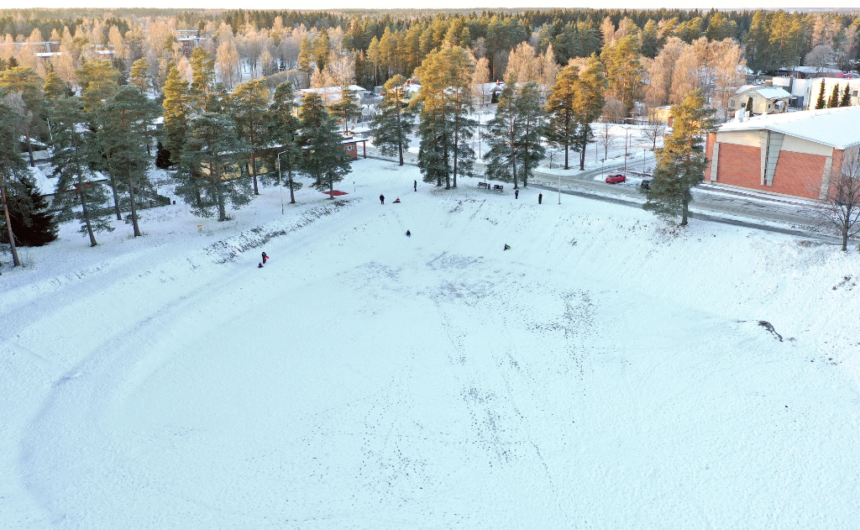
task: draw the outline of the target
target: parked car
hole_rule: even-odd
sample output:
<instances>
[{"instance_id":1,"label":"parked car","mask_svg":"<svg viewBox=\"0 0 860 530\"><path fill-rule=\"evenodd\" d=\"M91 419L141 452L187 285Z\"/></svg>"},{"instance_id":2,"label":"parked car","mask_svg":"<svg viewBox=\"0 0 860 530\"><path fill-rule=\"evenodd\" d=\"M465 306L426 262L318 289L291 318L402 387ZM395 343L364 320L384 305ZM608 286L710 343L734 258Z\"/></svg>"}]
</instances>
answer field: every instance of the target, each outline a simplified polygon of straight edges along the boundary
<instances>
[{"instance_id":1,"label":"parked car","mask_svg":"<svg viewBox=\"0 0 860 530\"><path fill-rule=\"evenodd\" d=\"M606 176L605 182L607 183L614 184L623 182L627 181L625 175L621 174L612 174L607 177Z\"/></svg>"},{"instance_id":2,"label":"parked car","mask_svg":"<svg viewBox=\"0 0 860 530\"><path fill-rule=\"evenodd\" d=\"M650 186L652 179L643 179L640 184L640 187L645 190L650 190Z\"/></svg>"}]
</instances>

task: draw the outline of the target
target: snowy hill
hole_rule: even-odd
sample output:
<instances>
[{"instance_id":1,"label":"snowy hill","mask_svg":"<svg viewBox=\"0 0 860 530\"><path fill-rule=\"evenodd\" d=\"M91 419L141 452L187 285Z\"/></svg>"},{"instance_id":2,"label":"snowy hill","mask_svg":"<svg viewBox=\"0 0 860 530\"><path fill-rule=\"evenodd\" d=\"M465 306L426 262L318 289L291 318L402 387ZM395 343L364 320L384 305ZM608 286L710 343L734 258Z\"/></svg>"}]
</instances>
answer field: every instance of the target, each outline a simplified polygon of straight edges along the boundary
<instances>
[{"instance_id":1,"label":"snowy hill","mask_svg":"<svg viewBox=\"0 0 860 530\"><path fill-rule=\"evenodd\" d=\"M775 234L697 221L678 234L644 211L547 194L539 207L535 188L501 195L477 189L471 178L450 192L422 184L412 193L418 169L362 159L340 189L350 193L334 203L306 188L282 217L278 191L270 189L227 224L196 218L181 204L143 212L146 237L134 239L122 223L93 250L65 224L59 242L23 253L28 269L3 269L0 278L0 425L0 528L320 528L853 528L860 510L860 332L860 256ZM258 270L262 250L273 258Z\"/></svg>"}]
</instances>

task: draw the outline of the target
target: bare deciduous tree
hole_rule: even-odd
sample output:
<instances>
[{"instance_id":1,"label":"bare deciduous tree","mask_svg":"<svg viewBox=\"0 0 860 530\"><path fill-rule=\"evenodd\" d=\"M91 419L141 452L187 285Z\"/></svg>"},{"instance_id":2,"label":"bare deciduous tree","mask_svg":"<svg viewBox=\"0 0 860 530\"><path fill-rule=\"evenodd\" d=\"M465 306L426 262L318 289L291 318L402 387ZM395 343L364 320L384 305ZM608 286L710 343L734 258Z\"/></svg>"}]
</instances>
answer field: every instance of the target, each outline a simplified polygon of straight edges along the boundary
<instances>
[{"instance_id":1,"label":"bare deciduous tree","mask_svg":"<svg viewBox=\"0 0 860 530\"><path fill-rule=\"evenodd\" d=\"M612 134L612 130L613 124L605 118L596 129L596 133L595 136L598 142L603 146L604 152L604 160L608 158L608 150L614 146L615 138Z\"/></svg>"},{"instance_id":2,"label":"bare deciduous tree","mask_svg":"<svg viewBox=\"0 0 860 530\"><path fill-rule=\"evenodd\" d=\"M836 231L842 238L842 250L846 252L849 239L860 234L860 158L857 146L850 151L846 151L839 174L832 176L827 195L821 203L813 212L815 217L819 219L822 225Z\"/></svg>"},{"instance_id":3,"label":"bare deciduous tree","mask_svg":"<svg viewBox=\"0 0 860 530\"><path fill-rule=\"evenodd\" d=\"M653 111L649 110L649 118L642 130L645 138L652 142L652 151L656 151L656 143L657 139L662 138L665 132L666 128L665 124L651 115Z\"/></svg>"}]
</instances>

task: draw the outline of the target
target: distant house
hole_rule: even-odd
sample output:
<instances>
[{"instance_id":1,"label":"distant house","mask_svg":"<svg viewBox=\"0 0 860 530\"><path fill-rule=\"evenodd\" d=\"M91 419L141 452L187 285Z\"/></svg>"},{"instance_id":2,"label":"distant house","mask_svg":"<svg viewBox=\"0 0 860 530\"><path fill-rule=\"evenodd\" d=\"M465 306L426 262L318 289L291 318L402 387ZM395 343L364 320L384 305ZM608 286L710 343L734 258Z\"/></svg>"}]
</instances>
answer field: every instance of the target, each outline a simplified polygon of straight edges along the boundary
<instances>
[{"instance_id":1,"label":"distant house","mask_svg":"<svg viewBox=\"0 0 860 530\"><path fill-rule=\"evenodd\" d=\"M749 115L756 115L780 113L787 111L792 95L781 87L754 85L746 85L739 88L736 93L729 101L729 107L730 111L744 110L742 111Z\"/></svg>"},{"instance_id":2,"label":"distant house","mask_svg":"<svg viewBox=\"0 0 860 530\"><path fill-rule=\"evenodd\" d=\"M340 101L341 97L341 91L342 87L338 86L330 86L332 87L315 88L301 89L297 95L300 103L305 94L313 93L321 95L324 102L327 105ZM372 93L360 86L356 85L348 85L348 88L359 104L369 95L372 96Z\"/></svg>"},{"instance_id":3,"label":"distant house","mask_svg":"<svg viewBox=\"0 0 860 530\"><path fill-rule=\"evenodd\" d=\"M342 143L344 150L350 158L352 160L356 160L358 157L358 152L357 147L359 143L362 144L363 158L367 158L366 149L366 139L357 139L352 136L346 136L342 141Z\"/></svg>"},{"instance_id":4,"label":"distant house","mask_svg":"<svg viewBox=\"0 0 860 530\"><path fill-rule=\"evenodd\" d=\"M648 121L655 122L664 123L671 128L672 124L671 106L667 105L666 106L656 107L648 109Z\"/></svg>"},{"instance_id":5,"label":"distant house","mask_svg":"<svg viewBox=\"0 0 860 530\"><path fill-rule=\"evenodd\" d=\"M845 86L849 87L850 103L851 107L860 104L860 98L858 98L858 92L860 92L860 79L825 77L820 77L809 81L805 100L806 108L810 110L815 108L822 84L824 87L824 94L825 100L829 99L832 93L834 87L838 87L840 99L841 99Z\"/></svg>"},{"instance_id":6,"label":"distant house","mask_svg":"<svg viewBox=\"0 0 860 530\"><path fill-rule=\"evenodd\" d=\"M499 96L504 89L505 85L504 81L495 81L497 82L473 85L472 91L475 100L474 103L480 107L498 103Z\"/></svg>"},{"instance_id":7,"label":"distant house","mask_svg":"<svg viewBox=\"0 0 860 530\"><path fill-rule=\"evenodd\" d=\"M808 66L796 66L792 67L785 67L781 68L776 71L776 76L785 76L803 79L822 77L842 77L850 74L844 74L841 70L833 68Z\"/></svg>"},{"instance_id":8,"label":"distant house","mask_svg":"<svg viewBox=\"0 0 860 530\"><path fill-rule=\"evenodd\" d=\"M183 36L180 33L180 38L177 39L181 47L182 55L189 59L192 55L194 48L200 46L202 41L207 40L196 35L192 36Z\"/></svg>"},{"instance_id":9,"label":"distant house","mask_svg":"<svg viewBox=\"0 0 860 530\"><path fill-rule=\"evenodd\" d=\"M738 118L720 126L716 133L708 135L706 153L710 167L706 170L705 181L715 184L735 186L813 199L823 199L827 196L832 179L840 173L845 155L856 156L860 142L860 106L808 111L801 111L748 118L739 113Z\"/></svg>"}]
</instances>

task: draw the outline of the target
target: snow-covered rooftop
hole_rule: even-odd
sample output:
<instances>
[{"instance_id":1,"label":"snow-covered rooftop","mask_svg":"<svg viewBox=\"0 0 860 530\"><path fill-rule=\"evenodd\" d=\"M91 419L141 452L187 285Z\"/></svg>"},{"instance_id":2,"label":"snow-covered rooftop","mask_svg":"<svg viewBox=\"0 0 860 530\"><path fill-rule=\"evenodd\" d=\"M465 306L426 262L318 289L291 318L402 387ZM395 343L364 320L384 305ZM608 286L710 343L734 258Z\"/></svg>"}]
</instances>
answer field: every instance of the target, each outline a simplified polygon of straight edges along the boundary
<instances>
[{"instance_id":1,"label":"snow-covered rooftop","mask_svg":"<svg viewBox=\"0 0 860 530\"><path fill-rule=\"evenodd\" d=\"M305 89L301 89L301 93L314 93L322 95L328 95L335 94L340 95L342 87L338 86L331 87L313 88ZM349 90L356 92L366 92L366 89L360 86L354 85L348 85Z\"/></svg>"},{"instance_id":2,"label":"snow-covered rooftop","mask_svg":"<svg viewBox=\"0 0 860 530\"><path fill-rule=\"evenodd\" d=\"M760 85L744 85L737 90L736 94L741 94L753 90L766 99L775 99L790 98L792 94L779 87Z\"/></svg>"},{"instance_id":3,"label":"snow-covered rooftop","mask_svg":"<svg viewBox=\"0 0 860 530\"><path fill-rule=\"evenodd\" d=\"M768 130L785 134L837 148L842 149L860 144L860 129L857 125L860 121L860 106L794 112L752 117L741 122L737 121L728 122L720 127L720 132L725 132L749 130Z\"/></svg>"}]
</instances>

